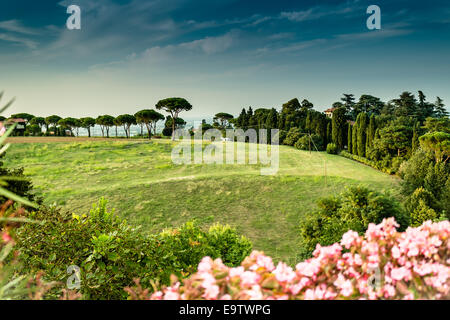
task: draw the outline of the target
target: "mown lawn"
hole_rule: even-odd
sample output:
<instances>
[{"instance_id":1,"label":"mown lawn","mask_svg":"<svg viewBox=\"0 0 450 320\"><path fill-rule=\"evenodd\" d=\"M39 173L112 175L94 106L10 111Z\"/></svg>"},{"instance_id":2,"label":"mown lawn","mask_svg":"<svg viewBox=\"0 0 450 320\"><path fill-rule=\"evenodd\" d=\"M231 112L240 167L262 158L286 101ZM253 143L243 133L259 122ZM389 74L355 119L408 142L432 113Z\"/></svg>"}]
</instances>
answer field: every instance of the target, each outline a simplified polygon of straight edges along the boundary
<instances>
[{"instance_id":1,"label":"mown lawn","mask_svg":"<svg viewBox=\"0 0 450 320\"><path fill-rule=\"evenodd\" d=\"M24 166L26 175L32 178L36 191L44 197L46 204L56 204L71 212L84 213L102 196L106 197L119 215L128 219L130 223L142 226L143 232L158 232L167 227L176 226L193 219L205 227L218 222L232 225L252 240L255 249L262 250L274 257L293 263L297 262L298 242L298 222L307 214L316 208L316 200L322 197L337 194L347 186L361 184L377 190L386 190L396 196L397 179L358 163L338 156L315 152L311 153L284 146L280 146L280 169L275 176L260 176L260 165L174 165L171 160L172 142L166 140L140 141L83 141L74 138L73 142L33 143L20 143L12 144L4 160L5 165L12 167ZM327 174L325 179L325 161Z\"/></svg>"}]
</instances>

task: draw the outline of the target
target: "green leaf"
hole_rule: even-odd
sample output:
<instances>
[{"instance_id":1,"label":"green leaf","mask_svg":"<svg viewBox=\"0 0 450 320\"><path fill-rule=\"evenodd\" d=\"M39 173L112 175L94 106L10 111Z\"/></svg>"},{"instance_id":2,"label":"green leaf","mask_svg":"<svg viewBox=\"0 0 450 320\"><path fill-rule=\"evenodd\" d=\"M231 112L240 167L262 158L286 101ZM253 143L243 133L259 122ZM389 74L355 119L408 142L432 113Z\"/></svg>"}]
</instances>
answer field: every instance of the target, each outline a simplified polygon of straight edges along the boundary
<instances>
[{"instance_id":1,"label":"green leaf","mask_svg":"<svg viewBox=\"0 0 450 320\"><path fill-rule=\"evenodd\" d=\"M7 198L13 200L17 202L33 208L36 208L39 207L35 204L17 195L2 187L0 187L0 195L2 195Z\"/></svg>"}]
</instances>

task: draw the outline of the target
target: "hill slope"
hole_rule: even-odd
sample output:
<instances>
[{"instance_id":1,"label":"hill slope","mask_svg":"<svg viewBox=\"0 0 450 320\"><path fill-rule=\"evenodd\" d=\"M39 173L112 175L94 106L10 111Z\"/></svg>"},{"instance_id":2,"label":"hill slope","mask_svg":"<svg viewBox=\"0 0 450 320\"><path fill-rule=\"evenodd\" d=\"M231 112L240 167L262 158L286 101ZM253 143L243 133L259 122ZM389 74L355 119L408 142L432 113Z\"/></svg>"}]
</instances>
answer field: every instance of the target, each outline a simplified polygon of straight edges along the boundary
<instances>
[{"instance_id":1,"label":"hill slope","mask_svg":"<svg viewBox=\"0 0 450 320\"><path fill-rule=\"evenodd\" d=\"M47 204L56 203L69 211L84 213L102 196L106 197L119 215L126 217L132 223L142 226L143 231L153 232L194 219L206 226L217 222L230 224L253 241L255 249L262 250L275 258L293 262L297 261L297 227L302 216L315 209L317 199L342 192L345 186L363 184L373 189L394 191L399 180L363 165L338 156L315 152L309 153L284 146L280 146L280 168L276 176L260 176L260 165L200 165L178 166L171 163L172 142L165 140L156 140L150 143L142 141L79 141L74 142L13 144L8 151L5 164L13 167L22 166L26 168L25 173L31 177L37 191L43 195ZM325 179L325 161L327 175Z\"/></svg>"}]
</instances>

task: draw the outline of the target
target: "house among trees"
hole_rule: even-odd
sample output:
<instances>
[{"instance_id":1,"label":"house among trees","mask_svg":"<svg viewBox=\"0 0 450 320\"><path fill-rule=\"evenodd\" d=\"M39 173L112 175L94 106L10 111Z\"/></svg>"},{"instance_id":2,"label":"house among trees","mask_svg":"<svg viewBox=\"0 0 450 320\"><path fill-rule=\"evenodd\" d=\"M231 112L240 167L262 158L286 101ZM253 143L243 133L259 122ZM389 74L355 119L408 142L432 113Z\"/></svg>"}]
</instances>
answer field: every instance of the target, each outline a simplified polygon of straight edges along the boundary
<instances>
[{"instance_id":1,"label":"house among trees","mask_svg":"<svg viewBox=\"0 0 450 320\"><path fill-rule=\"evenodd\" d=\"M11 118L13 119L8 119L1 122L0 121L0 126L2 126L3 125L7 130L11 125L16 124L16 126L13 131L12 135L24 135L26 128L26 120L21 118Z\"/></svg>"},{"instance_id":2,"label":"house among trees","mask_svg":"<svg viewBox=\"0 0 450 320\"><path fill-rule=\"evenodd\" d=\"M333 111L337 109L338 108L331 107L333 108L330 108L324 111L324 112L328 118L332 118Z\"/></svg>"}]
</instances>

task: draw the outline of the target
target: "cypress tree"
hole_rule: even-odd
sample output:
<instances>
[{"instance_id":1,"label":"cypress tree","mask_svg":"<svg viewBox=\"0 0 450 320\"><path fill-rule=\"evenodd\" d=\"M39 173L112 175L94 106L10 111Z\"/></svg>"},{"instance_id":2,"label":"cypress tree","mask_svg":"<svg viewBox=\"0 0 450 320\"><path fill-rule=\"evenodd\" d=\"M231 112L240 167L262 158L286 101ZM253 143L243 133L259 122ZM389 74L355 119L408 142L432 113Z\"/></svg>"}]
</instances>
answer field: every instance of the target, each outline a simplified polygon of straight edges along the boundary
<instances>
[{"instance_id":1,"label":"cypress tree","mask_svg":"<svg viewBox=\"0 0 450 320\"><path fill-rule=\"evenodd\" d=\"M339 147L337 148L343 149L345 144L345 134L346 134L345 130L346 120L346 108L345 110L344 106L333 111L332 120L332 137L333 143L334 143Z\"/></svg>"},{"instance_id":2,"label":"cypress tree","mask_svg":"<svg viewBox=\"0 0 450 320\"><path fill-rule=\"evenodd\" d=\"M359 118L358 138L357 139L358 146L357 148L358 152L358 156L363 157L365 157L365 146L366 140L367 120L367 114L363 112L364 113L360 113Z\"/></svg>"},{"instance_id":3,"label":"cypress tree","mask_svg":"<svg viewBox=\"0 0 450 320\"><path fill-rule=\"evenodd\" d=\"M370 118L366 141L367 141L366 146L366 151L373 147L373 140L375 136L376 126L376 122L375 115L372 114Z\"/></svg>"},{"instance_id":4,"label":"cypress tree","mask_svg":"<svg viewBox=\"0 0 450 320\"><path fill-rule=\"evenodd\" d=\"M333 142L332 141L332 133L331 122L328 122L327 127L327 143Z\"/></svg>"},{"instance_id":5,"label":"cypress tree","mask_svg":"<svg viewBox=\"0 0 450 320\"><path fill-rule=\"evenodd\" d=\"M348 123L348 131L347 138L348 142L347 147L348 152L352 153L352 127L351 123Z\"/></svg>"},{"instance_id":6,"label":"cypress tree","mask_svg":"<svg viewBox=\"0 0 450 320\"><path fill-rule=\"evenodd\" d=\"M352 153L356 155L358 154L357 148L358 144L357 143L358 132L359 122L360 118L358 114L357 119L357 120L353 127L352 132Z\"/></svg>"}]
</instances>

